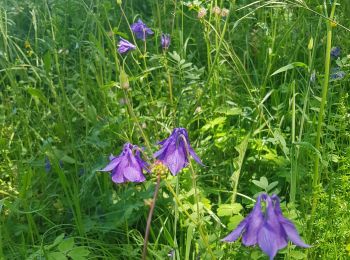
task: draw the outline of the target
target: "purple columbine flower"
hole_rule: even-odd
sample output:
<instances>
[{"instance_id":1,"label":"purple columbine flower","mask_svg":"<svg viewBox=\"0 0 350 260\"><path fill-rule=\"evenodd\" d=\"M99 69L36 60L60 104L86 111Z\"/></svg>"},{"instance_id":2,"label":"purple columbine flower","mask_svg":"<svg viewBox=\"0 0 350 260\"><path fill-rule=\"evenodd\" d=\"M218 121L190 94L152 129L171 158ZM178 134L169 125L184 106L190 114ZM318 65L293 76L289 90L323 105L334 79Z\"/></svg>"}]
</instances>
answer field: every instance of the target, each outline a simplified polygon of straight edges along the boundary
<instances>
[{"instance_id":1,"label":"purple columbine flower","mask_svg":"<svg viewBox=\"0 0 350 260\"><path fill-rule=\"evenodd\" d=\"M280 206L280 202L277 195L270 196L266 194L262 194L258 196L257 201L251 213L226 237L221 241L228 242L232 242L238 239L242 234L242 243L246 246L253 246L257 244L270 258L270 260L273 260L278 251L288 245L288 240L301 247L309 248L310 245L305 244L300 237L293 223L283 216ZM261 203L265 200L266 206L266 211L263 212Z\"/></svg>"},{"instance_id":2,"label":"purple columbine flower","mask_svg":"<svg viewBox=\"0 0 350 260\"><path fill-rule=\"evenodd\" d=\"M161 45L163 49L168 49L170 45L171 39L170 40L170 36L171 35L167 34L162 33L161 38Z\"/></svg>"},{"instance_id":3,"label":"purple columbine flower","mask_svg":"<svg viewBox=\"0 0 350 260\"><path fill-rule=\"evenodd\" d=\"M343 79L346 75L347 74L343 71L336 71L334 72L330 75L330 79L335 80L339 80Z\"/></svg>"},{"instance_id":4,"label":"purple columbine flower","mask_svg":"<svg viewBox=\"0 0 350 260\"><path fill-rule=\"evenodd\" d=\"M341 49L339 48L341 47L335 46L337 47L333 47L331 50L330 54L332 58L336 58L340 56Z\"/></svg>"},{"instance_id":5,"label":"purple columbine flower","mask_svg":"<svg viewBox=\"0 0 350 260\"><path fill-rule=\"evenodd\" d=\"M136 37L137 38L142 40L145 41L146 37L149 35L153 35L154 33L151 29L146 26L147 25L143 23L141 19L138 19L138 21L134 23L130 26L132 31L133 31Z\"/></svg>"},{"instance_id":6,"label":"purple columbine flower","mask_svg":"<svg viewBox=\"0 0 350 260\"><path fill-rule=\"evenodd\" d=\"M123 148L122 152L119 156L115 157L112 154L110 157L110 163L103 169L100 171L112 171L111 175L113 182L118 183L122 183L130 181L133 182L142 182L146 180L142 172L143 168L148 172L148 164L141 159L140 153L140 149L135 145L129 144L131 143L126 143Z\"/></svg>"},{"instance_id":7,"label":"purple columbine flower","mask_svg":"<svg viewBox=\"0 0 350 260\"><path fill-rule=\"evenodd\" d=\"M158 143L163 147L153 155L156 158L168 167L171 172L174 176L181 170L188 165L189 161L189 155L191 155L199 164L203 165L200 159L194 151L190 145L188 134L185 128L175 128L172 132L170 136L166 139Z\"/></svg>"},{"instance_id":8,"label":"purple columbine flower","mask_svg":"<svg viewBox=\"0 0 350 260\"><path fill-rule=\"evenodd\" d=\"M131 43L128 41L120 37L120 40L118 44L118 52L121 54L127 53L128 51L136 49L136 46Z\"/></svg>"}]
</instances>

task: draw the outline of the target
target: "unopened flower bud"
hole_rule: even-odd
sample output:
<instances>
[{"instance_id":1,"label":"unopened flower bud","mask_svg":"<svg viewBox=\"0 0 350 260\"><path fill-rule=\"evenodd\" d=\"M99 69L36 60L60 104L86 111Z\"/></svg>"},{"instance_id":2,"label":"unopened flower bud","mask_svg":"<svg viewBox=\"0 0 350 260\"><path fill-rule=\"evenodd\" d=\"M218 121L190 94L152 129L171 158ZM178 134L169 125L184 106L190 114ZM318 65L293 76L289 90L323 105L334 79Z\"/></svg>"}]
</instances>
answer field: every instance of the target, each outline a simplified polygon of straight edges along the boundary
<instances>
[{"instance_id":1,"label":"unopened flower bud","mask_svg":"<svg viewBox=\"0 0 350 260\"><path fill-rule=\"evenodd\" d=\"M198 18L201 19L207 14L207 10L204 8L200 8L200 10L198 12Z\"/></svg>"},{"instance_id":2,"label":"unopened flower bud","mask_svg":"<svg viewBox=\"0 0 350 260\"><path fill-rule=\"evenodd\" d=\"M212 13L216 15L220 15L221 14L221 10L218 6L214 6L212 9Z\"/></svg>"},{"instance_id":3,"label":"unopened flower bud","mask_svg":"<svg viewBox=\"0 0 350 260\"><path fill-rule=\"evenodd\" d=\"M308 44L308 50L312 50L313 48L313 37L311 37Z\"/></svg>"},{"instance_id":4,"label":"unopened flower bud","mask_svg":"<svg viewBox=\"0 0 350 260\"><path fill-rule=\"evenodd\" d=\"M221 16L224 17L228 16L229 12L229 10L225 8L224 7L221 11Z\"/></svg>"},{"instance_id":5,"label":"unopened flower bud","mask_svg":"<svg viewBox=\"0 0 350 260\"><path fill-rule=\"evenodd\" d=\"M121 69L120 74L120 84L121 88L126 89L126 90L129 89L129 83L128 76L123 69L122 71Z\"/></svg>"}]
</instances>

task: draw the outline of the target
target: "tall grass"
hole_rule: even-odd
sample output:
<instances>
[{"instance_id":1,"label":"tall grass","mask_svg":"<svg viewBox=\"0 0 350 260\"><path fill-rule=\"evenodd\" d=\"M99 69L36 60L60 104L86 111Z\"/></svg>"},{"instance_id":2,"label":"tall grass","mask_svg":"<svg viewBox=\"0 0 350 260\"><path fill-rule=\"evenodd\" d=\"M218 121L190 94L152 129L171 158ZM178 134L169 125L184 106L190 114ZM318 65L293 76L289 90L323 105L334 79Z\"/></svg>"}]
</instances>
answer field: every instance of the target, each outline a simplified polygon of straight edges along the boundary
<instances>
[{"instance_id":1,"label":"tall grass","mask_svg":"<svg viewBox=\"0 0 350 260\"><path fill-rule=\"evenodd\" d=\"M267 258L256 248L243 247L240 243L226 244L219 241L250 212L253 201L260 192L277 193L283 200L283 211L297 226L300 233L313 247L305 251L291 245L278 254L277 259L346 259L349 255L349 157L349 57L350 5L348 1L243 1L218 0L187 3L176 1L126 1L88 0L24 1L4 0L0 11L0 259L140 259L150 202L154 192L156 177L151 176L142 184L113 185L108 174L99 172L106 164L109 153L118 154L123 144L128 141L146 147L145 153L150 159L157 142L165 138L173 127L186 127L190 134L191 144L203 160L205 167L193 165L176 176L163 176L151 224L147 255L149 259L263 259ZM144 42L135 39L128 26L139 17L155 32L154 37ZM126 55L117 54L118 36L137 43L137 50ZM171 34L170 50L164 51L160 46L160 36L162 32ZM229 9L229 14L224 17L216 15L211 11L214 6ZM341 46L339 59L329 58L332 46ZM346 74L344 78L333 79L337 67ZM201 19L197 17L200 6L207 8L207 14Z\"/></svg>"}]
</instances>

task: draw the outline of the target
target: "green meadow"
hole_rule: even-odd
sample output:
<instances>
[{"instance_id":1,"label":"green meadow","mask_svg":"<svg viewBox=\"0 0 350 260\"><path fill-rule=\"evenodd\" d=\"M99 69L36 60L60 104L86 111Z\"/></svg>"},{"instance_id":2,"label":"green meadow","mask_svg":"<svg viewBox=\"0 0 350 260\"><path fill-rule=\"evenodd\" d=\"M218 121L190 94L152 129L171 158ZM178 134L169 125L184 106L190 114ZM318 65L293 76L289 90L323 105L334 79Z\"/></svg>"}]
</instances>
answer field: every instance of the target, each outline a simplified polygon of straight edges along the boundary
<instances>
[{"instance_id":1,"label":"green meadow","mask_svg":"<svg viewBox=\"0 0 350 260\"><path fill-rule=\"evenodd\" d=\"M163 260L262 259L309 259L350 259L350 0L26 0L0 0L0 260L17 260L152 259ZM298 246L287 228L286 219L292 222L302 240L311 247L305 248ZM222 240L234 230L238 229L248 222L231 244ZM189 133L174 137L173 129L182 128ZM134 145L126 157L123 147L127 142ZM123 39L131 43L132 49L122 50ZM113 170L101 171L109 164L115 163ZM256 241L248 246L245 241L248 236ZM142 27L140 36L134 27L135 23ZM139 157L148 165L141 170ZM280 200L280 212L274 199L277 195ZM163 150L165 158L154 154ZM251 214L259 205L259 214Z\"/></svg>"}]
</instances>

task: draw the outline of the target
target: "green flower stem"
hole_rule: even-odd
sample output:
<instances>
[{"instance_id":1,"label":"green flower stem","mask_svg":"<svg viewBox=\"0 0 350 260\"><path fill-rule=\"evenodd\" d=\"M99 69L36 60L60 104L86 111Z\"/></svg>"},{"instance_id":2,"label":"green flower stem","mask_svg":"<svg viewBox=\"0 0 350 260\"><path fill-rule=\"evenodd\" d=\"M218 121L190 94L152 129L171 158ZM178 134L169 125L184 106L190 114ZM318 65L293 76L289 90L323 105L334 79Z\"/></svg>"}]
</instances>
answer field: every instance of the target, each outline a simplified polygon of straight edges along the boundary
<instances>
[{"instance_id":1,"label":"green flower stem","mask_svg":"<svg viewBox=\"0 0 350 260\"><path fill-rule=\"evenodd\" d=\"M166 51L163 52L164 58L164 66L166 71L168 83L169 90L169 94L170 102L171 106L173 106L173 97L172 84L172 80L170 72L168 65L168 63L166 55Z\"/></svg>"},{"instance_id":2,"label":"green flower stem","mask_svg":"<svg viewBox=\"0 0 350 260\"><path fill-rule=\"evenodd\" d=\"M333 3L330 16L329 17L330 20L326 20L327 26L327 37L326 48L325 69L325 73L322 91L322 97L321 101L318 121L315 147L319 152L321 143L322 126L327 98L328 88L329 84L330 64L330 59L331 59L330 55L332 43L332 28L331 21L334 18L335 8L337 4L337 0L335 0ZM320 183L321 175L319 167L319 159L317 153L315 157L312 188L314 193L313 195L312 202L311 216L310 223L309 236L312 232L312 227L317 206L318 200L318 194L317 190Z\"/></svg>"},{"instance_id":3,"label":"green flower stem","mask_svg":"<svg viewBox=\"0 0 350 260\"><path fill-rule=\"evenodd\" d=\"M198 226L198 230L202 239L208 250L212 258L210 259L216 259L209 245L208 237L207 236L203 230L201 224L199 223L194 219L192 217L183 205L176 194L176 193L169 183L165 180L164 181L168 189L172 194L177 204L182 210L184 213L189 219L189 220L197 226Z\"/></svg>"},{"instance_id":4,"label":"green flower stem","mask_svg":"<svg viewBox=\"0 0 350 260\"><path fill-rule=\"evenodd\" d=\"M146 144L147 149L151 152L151 146L148 138L145 134L142 128L142 127L139 122L137 117L134 112L133 107L130 101L129 96L127 92L128 91L124 89L124 96L126 104L127 104L128 112L130 116L133 120L139 129L142 136Z\"/></svg>"},{"instance_id":5,"label":"green flower stem","mask_svg":"<svg viewBox=\"0 0 350 260\"><path fill-rule=\"evenodd\" d=\"M182 134L181 137L185 145L187 156L188 159L189 157L189 168L191 172L192 176L192 183L194 191L194 196L197 209L197 221L198 229L205 244L208 250L210 255L211 255L212 259L215 259L215 256L214 256L212 251L208 240L208 236L206 233L202 228L201 216L199 208L199 201L196 182L197 176L196 172L195 172L190 158L189 145L186 139Z\"/></svg>"},{"instance_id":6,"label":"green flower stem","mask_svg":"<svg viewBox=\"0 0 350 260\"><path fill-rule=\"evenodd\" d=\"M295 202L296 193L297 181L297 163L294 142L295 144L295 139L296 133L295 135L296 124L295 126L296 118L296 101L295 103L296 96L295 85L295 81L293 81L292 84L292 128L291 141L292 145L291 150L291 172L290 193L290 202Z\"/></svg>"}]
</instances>

